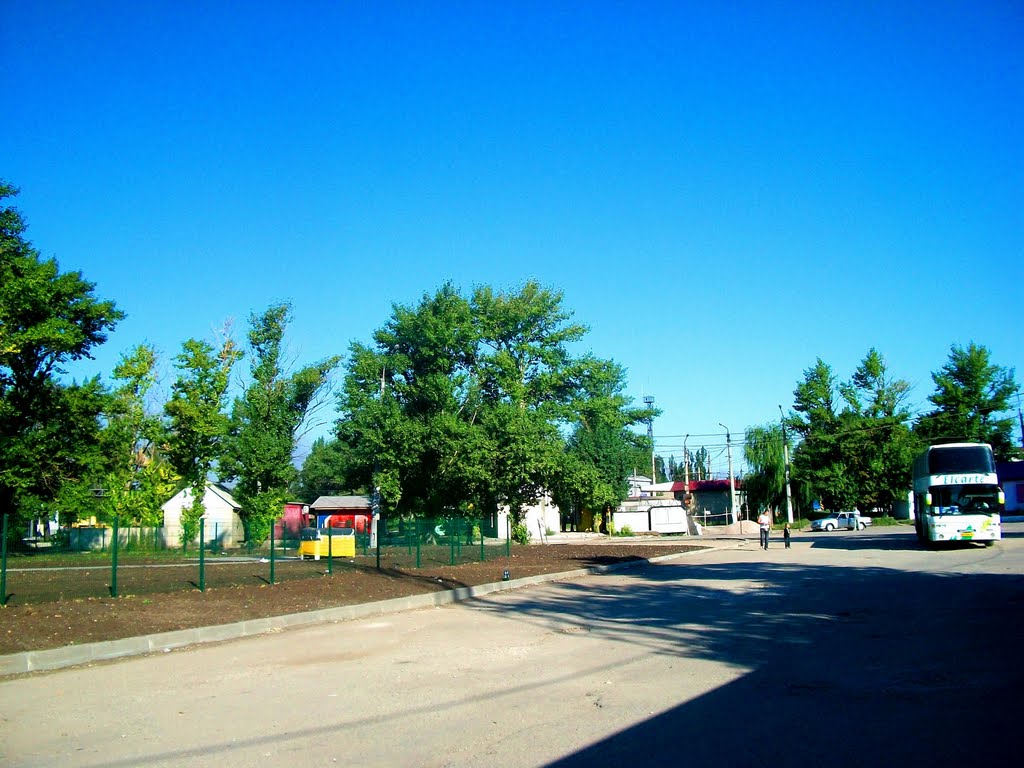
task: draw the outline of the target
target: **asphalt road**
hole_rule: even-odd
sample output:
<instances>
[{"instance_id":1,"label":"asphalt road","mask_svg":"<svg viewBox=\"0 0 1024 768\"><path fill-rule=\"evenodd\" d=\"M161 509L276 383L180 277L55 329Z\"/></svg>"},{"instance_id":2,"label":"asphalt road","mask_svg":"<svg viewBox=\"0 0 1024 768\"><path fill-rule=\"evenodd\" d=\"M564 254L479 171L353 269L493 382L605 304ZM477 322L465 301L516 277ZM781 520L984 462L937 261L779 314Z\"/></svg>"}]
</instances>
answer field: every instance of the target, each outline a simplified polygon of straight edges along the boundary
<instances>
[{"instance_id":1,"label":"asphalt road","mask_svg":"<svg viewBox=\"0 0 1024 768\"><path fill-rule=\"evenodd\" d=\"M1004 765L1018 762L1016 726L1024 698L1024 524L1008 524L1003 543L923 552L908 529L799 535L789 551L776 539L766 553L752 540L636 570L538 586L457 605L312 628L0 682L0 764L7 766L356 766L560 766L775 766Z\"/></svg>"}]
</instances>

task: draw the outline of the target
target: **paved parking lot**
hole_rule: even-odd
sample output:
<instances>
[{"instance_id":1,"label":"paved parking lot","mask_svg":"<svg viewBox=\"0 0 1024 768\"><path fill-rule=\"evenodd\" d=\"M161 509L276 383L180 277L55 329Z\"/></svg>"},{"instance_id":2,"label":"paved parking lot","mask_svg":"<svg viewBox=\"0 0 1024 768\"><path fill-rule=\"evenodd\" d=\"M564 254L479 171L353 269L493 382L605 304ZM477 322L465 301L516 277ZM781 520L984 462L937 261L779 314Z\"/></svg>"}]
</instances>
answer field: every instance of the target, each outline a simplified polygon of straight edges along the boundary
<instances>
[{"instance_id":1,"label":"paved parking lot","mask_svg":"<svg viewBox=\"0 0 1024 768\"><path fill-rule=\"evenodd\" d=\"M0 764L7 766L246 766L261 765L458 766L785 765L1006 765L1024 677L1016 657L1024 637L1024 524L1008 524L1005 541L990 549L972 546L931 552L919 548L909 528L797 535L792 549L759 550L755 541L720 540L714 549L643 568L498 594L459 605L289 631L210 646L0 682Z\"/></svg>"}]
</instances>

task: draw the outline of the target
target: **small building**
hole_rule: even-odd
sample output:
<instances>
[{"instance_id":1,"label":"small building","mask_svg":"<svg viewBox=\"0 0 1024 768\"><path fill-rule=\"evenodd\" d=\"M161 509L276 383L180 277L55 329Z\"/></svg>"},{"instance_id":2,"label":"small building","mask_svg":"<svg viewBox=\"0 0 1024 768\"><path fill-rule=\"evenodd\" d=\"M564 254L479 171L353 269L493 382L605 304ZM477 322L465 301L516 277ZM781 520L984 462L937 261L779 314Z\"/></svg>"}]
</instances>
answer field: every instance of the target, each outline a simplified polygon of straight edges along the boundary
<instances>
[{"instance_id":1,"label":"small building","mask_svg":"<svg viewBox=\"0 0 1024 768\"><path fill-rule=\"evenodd\" d=\"M727 478L706 480L675 481L651 485L648 492L653 496L673 498L683 503L692 518L704 525L718 525L732 523L731 515L730 482ZM737 519L743 519L746 500L742 479L734 478L735 500Z\"/></svg>"},{"instance_id":2,"label":"small building","mask_svg":"<svg viewBox=\"0 0 1024 768\"><path fill-rule=\"evenodd\" d=\"M370 497L363 495L352 495L348 496L319 496L309 507L309 523L317 528L353 528L357 534L370 534L372 522L372 506Z\"/></svg>"},{"instance_id":3,"label":"small building","mask_svg":"<svg viewBox=\"0 0 1024 768\"><path fill-rule=\"evenodd\" d=\"M204 535L205 544L211 547L228 548L241 546L245 539L244 527L239 514L241 507L228 490L219 485L208 482L205 489L203 500L205 522ZM182 511L192 506L192 488L184 488L162 505L164 516L164 537L169 546L178 546L181 542L181 523ZM198 533L193 543L198 543Z\"/></svg>"},{"instance_id":4,"label":"small building","mask_svg":"<svg viewBox=\"0 0 1024 768\"><path fill-rule=\"evenodd\" d=\"M279 541L288 540L298 540L302 529L310 526L310 518L309 505L301 502L286 502L283 509L283 516L275 524L274 538Z\"/></svg>"},{"instance_id":5,"label":"small building","mask_svg":"<svg viewBox=\"0 0 1024 768\"><path fill-rule=\"evenodd\" d=\"M685 508L681 501L673 499L646 498L624 500L613 514L613 521L616 532L628 526L634 533L692 533Z\"/></svg>"}]
</instances>

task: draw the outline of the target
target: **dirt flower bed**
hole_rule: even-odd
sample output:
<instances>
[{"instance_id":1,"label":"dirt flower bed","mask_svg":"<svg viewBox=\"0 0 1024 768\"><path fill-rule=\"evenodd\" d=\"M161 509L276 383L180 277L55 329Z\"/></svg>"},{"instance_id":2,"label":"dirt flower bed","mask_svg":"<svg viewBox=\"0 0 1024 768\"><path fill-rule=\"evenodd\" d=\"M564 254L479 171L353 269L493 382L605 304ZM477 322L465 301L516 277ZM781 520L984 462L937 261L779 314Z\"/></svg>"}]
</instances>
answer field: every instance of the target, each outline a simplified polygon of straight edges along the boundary
<instances>
[{"instance_id":1,"label":"dirt flower bed","mask_svg":"<svg viewBox=\"0 0 1024 768\"><path fill-rule=\"evenodd\" d=\"M369 602L500 581L506 569L512 579L666 555L701 548L685 544L584 544L514 546L511 556L454 565L425 564L420 568L383 566L379 571L371 563L336 563L328 575L326 563L277 562L274 585L268 582L265 562L215 564L207 569L206 592L201 592L177 569L162 566L119 570L117 599L104 594L109 591L110 573L102 568L20 570L8 573L9 604L0 609L0 654L60 647Z\"/></svg>"}]
</instances>

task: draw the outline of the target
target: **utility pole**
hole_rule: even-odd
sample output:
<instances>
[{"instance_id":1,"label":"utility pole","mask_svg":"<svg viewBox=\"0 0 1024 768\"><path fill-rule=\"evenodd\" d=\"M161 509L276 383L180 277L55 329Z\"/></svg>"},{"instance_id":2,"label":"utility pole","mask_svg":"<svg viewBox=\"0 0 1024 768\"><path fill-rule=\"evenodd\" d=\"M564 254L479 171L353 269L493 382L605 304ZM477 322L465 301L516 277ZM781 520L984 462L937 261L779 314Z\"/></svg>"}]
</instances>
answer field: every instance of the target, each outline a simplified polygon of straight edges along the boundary
<instances>
[{"instance_id":1,"label":"utility pole","mask_svg":"<svg viewBox=\"0 0 1024 768\"><path fill-rule=\"evenodd\" d=\"M657 483L656 468L656 459L654 445L653 422L653 413L648 419L648 437L651 443L652 457L652 473L651 477L653 485ZM648 395L643 397L643 401L649 410L653 411L653 407L655 400L654 396Z\"/></svg>"},{"instance_id":2,"label":"utility pole","mask_svg":"<svg viewBox=\"0 0 1024 768\"><path fill-rule=\"evenodd\" d=\"M1017 405L1018 415L1021 433L1021 447L1024 448L1024 413L1022 413L1021 404L1021 394L1018 392L1016 395L1017 401Z\"/></svg>"},{"instance_id":3,"label":"utility pole","mask_svg":"<svg viewBox=\"0 0 1024 768\"><path fill-rule=\"evenodd\" d=\"M791 493L790 474L790 467L788 449L788 444L785 427L784 414L780 403L779 408L782 419L781 424L784 453L785 471L785 477L787 513L787 520L790 524L794 523Z\"/></svg>"},{"instance_id":4,"label":"utility pole","mask_svg":"<svg viewBox=\"0 0 1024 768\"><path fill-rule=\"evenodd\" d=\"M731 438L729 430L724 424L718 423L726 430L728 470L730 490L730 507L732 522L736 523L737 519L735 495L735 486L731 453Z\"/></svg>"},{"instance_id":5,"label":"utility pole","mask_svg":"<svg viewBox=\"0 0 1024 768\"><path fill-rule=\"evenodd\" d=\"M689 436L688 432L684 438L684 459L685 489L686 493L689 493L689 460L686 444Z\"/></svg>"}]
</instances>

